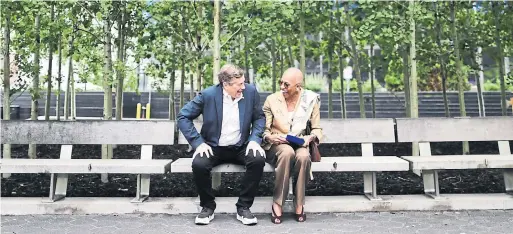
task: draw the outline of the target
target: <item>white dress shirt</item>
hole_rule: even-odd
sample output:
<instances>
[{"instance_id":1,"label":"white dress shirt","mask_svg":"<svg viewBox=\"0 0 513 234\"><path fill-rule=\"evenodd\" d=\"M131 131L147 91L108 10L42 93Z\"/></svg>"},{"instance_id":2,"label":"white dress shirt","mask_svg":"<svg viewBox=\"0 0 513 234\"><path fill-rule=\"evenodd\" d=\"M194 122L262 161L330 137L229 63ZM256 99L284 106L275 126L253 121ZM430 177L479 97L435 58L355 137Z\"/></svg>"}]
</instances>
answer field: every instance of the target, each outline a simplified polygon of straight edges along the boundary
<instances>
[{"instance_id":1,"label":"white dress shirt","mask_svg":"<svg viewBox=\"0 0 513 234\"><path fill-rule=\"evenodd\" d=\"M242 96L233 100L231 96L223 89L223 117L222 122L221 133L218 145L221 146L227 146L234 145L238 143L241 137L240 127L239 112L238 102L244 97Z\"/></svg>"}]
</instances>

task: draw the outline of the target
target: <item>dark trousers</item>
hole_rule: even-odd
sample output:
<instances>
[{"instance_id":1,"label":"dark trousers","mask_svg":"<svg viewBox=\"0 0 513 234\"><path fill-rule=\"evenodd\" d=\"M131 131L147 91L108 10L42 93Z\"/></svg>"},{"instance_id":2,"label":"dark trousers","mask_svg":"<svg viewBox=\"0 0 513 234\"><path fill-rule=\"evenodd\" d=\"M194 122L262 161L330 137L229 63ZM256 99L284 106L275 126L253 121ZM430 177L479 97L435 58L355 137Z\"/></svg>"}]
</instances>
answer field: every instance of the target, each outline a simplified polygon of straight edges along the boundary
<instances>
[{"instance_id":1,"label":"dark trousers","mask_svg":"<svg viewBox=\"0 0 513 234\"><path fill-rule=\"evenodd\" d=\"M223 163L232 163L246 166L246 171L240 185L240 195L237 203L236 204L237 208L242 207L251 207L258 190L259 185L263 172L263 168L265 165L265 158L257 154L256 158L251 150L246 157L246 145L238 147L233 146L225 147L212 147L213 155L208 158L205 156L201 157L197 154L192 163L192 167L193 175L197 190L200 197L200 206L210 208L215 210L216 206L214 193L212 188L211 173L212 168Z\"/></svg>"}]
</instances>

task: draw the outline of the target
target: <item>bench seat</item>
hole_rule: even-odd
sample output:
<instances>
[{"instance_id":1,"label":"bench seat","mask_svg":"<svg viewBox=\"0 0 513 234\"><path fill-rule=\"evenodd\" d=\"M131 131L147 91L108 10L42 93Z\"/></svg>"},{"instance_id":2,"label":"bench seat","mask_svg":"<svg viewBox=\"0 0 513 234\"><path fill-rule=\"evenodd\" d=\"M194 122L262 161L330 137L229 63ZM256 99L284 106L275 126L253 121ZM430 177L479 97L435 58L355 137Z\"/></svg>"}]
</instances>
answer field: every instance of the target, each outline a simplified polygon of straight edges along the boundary
<instances>
[{"instance_id":1,"label":"bench seat","mask_svg":"<svg viewBox=\"0 0 513 234\"><path fill-rule=\"evenodd\" d=\"M372 157L352 156L346 156L344 157L322 157L321 162L316 162L312 163L312 171L317 172L367 172L392 171L409 171L409 163L403 159L393 156L376 156Z\"/></svg>"},{"instance_id":2,"label":"bench seat","mask_svg":"<svg viewBox=\"0 0 513 234\"><path fill-rule=\"evenodd\" d=\"M343 172L358 172L381 171L409 171L409 162L394 156L388 156L366 157L356 156L354 157L323 157L321 161L312 163L312 171L317 172L328 172L332 171ZM192 158L181 158L171 164L171 173L188 173L192 172ZM211 172L245 172L244 166L233 164L222 164L213 168ZM264 168L264 172L274 172L274 167L267 163Z\"/></svg>"},{"instance_id":3,"label":"bench seat","mask_svg":"<svg viewBox=\"0 0 513 234\"><path fill-rule=\"evenodd\" d=\"M180 158L171 164L171 172L174 173L191 173L192 171L192 163L193 159L191 158ZM216 173L223 172L229 173L236 172L245 172L245 170L244 166L230 163L225 163L227 164L222 164L217 166L212 169L212 172L218 172ZM267 163L264 167L264 172L274 172L274 168L271 164Z\"/></svg>"},{"instance_id":4,"label":"bench seat","mask_svg":"<svg viewBox=\"0 0 513 234\"><path fill-rule=\"evenodd\" d=\"M455 169L472 169L495 168L513 168L513 157L509 157L504 155L438 155L436 156L403 156L400 157L408 161L412 170L432 170Z\"/></svg>"},{"instance_id":5,"label":"bench seat","mask_svg":"<svg viewBox=\"0 0 513 234\"><path fill-rule=\"evenodd\" d=\"M107 160L103 159L4 159L0 161L2 173L87 173L103 173L126 174L163 174L169 171L172 160L161 160L155 159L151 160L129 159L111 159Z\"/></svg>"}]
</instances>

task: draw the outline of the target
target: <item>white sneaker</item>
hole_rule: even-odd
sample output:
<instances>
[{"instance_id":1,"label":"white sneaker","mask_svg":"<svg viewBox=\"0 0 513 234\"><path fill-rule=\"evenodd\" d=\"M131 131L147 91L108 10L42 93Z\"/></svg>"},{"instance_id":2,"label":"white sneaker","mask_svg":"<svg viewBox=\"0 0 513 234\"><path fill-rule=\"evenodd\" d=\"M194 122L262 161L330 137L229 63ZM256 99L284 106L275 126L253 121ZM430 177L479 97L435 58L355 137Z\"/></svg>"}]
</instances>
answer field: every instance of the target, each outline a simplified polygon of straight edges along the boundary
<instances>
[{"instance_id":1,"label":"white sneaker","mask_svg":"<svg viewBox=\"0 0 513 234\"><path fill-rule=\"evenodd\" d=\"M202 225L206 225L210 223L214 218L214 210L213 210L209 208L203 207L201 212L199 213L195 219L195 224Z\"/></svg>"},{"instance_id":2,"label":"white sneaker","mask_svg":"<svg viewBox=\"0 0 513 234\"><path fill-rule=\"evenodd\" d=\"M248 207L237 208L237 220L241 221L244 225L253 225L257 224L257 219L251 212Z\"/></svg>"}]
</instances>

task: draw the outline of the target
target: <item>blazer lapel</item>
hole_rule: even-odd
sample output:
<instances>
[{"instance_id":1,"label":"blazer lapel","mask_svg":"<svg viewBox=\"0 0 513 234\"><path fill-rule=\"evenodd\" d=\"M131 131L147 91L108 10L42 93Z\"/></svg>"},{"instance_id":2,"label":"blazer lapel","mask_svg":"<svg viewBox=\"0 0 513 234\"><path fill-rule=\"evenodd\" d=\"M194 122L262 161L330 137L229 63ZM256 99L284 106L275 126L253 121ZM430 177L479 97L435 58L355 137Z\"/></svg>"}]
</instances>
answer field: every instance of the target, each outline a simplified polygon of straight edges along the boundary
<instances>
[{"instance_id":1,"label":"blazer lapel","mask_svg":"<svg viewBox=\"0 0 513 234\"><path fill-rule=\"evenodd\" d=\"M243 117L245 117L246 99L248 97L244 97L246 98L243 98L238 101L239 115L240 131L242 132L243 127L245 118Z\"/></svg>"},{"instance_id":2,"label":"blazer lapel","mask_svg":"<svg viewBox=\"0 0 513 234\"><path fill-rule=\"evenodd\" d=\"M222 124L223 105L223 97L222 86L220 85L219 84L217 90L216 88L215 101L217 116L217 125L219 129L219 132L221 132Z\"/></svg>"},{"instance_id":3,"label":"blazer lapel","mask_svg":"<svg viewBox=\"0 0 513 234\"><path fill-rule=\"evenodd\" d=\"M281 92L278 96L279 105L279 114L281 115L280 119L284 121L285 127L284 125L284 130L288 131L290 128L290 124L288 120L288 108L284 97L282 93Z\"/></svg>"}]
</instances>

